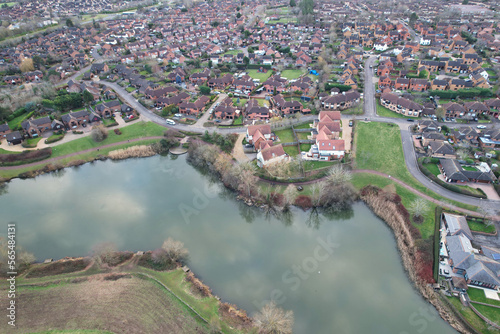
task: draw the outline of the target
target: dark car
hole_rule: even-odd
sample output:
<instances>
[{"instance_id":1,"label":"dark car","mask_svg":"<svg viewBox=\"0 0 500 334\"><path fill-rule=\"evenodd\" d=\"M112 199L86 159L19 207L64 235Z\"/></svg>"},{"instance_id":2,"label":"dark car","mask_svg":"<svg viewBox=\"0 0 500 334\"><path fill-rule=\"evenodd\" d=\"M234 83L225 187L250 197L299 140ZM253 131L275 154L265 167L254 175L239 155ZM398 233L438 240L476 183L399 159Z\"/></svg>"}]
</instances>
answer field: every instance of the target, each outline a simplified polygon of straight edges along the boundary
<instances>
[{"instance_id":1,"label":"dark car","mask_svg":"<svg viewBox=\"0 0 500 334\"><path fill-rule=\"evenodd\" d=\"M407 119L408 122L414 122L414 119Z\"/></svg>"},{"instance_id":2,"label":"dark car","mask_svg":"<svg viewBox=\"0 0 500 334\"><path fill-rule=\"evenodd\" d=\"M304 190L303 189L303 187L301 186L297 186L297 190L300 191Z\"/></svg>"}]
</instances>

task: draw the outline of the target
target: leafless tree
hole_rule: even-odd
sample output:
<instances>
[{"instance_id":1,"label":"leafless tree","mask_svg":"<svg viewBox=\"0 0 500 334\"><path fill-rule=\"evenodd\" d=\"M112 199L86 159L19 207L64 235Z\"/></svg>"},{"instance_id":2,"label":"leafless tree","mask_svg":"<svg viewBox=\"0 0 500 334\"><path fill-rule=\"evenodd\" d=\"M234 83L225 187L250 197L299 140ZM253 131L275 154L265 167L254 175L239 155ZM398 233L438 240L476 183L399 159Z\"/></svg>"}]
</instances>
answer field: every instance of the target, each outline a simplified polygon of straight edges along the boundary
<instances>
[{"instance_id":1,"label":"leafless tree","mask_svg":"<svg viewBox=\"0 0 500 334\"><path fill-rule=\"evenodd\" d=\"M99 266L110 261L116 251L116 245L110 242L105 242L97 244L92 248L92 256L94 260Z\"/></svg>"},{"instance_id":2,"label":"leafless tree","mask_svg":"<svg viewBox=\"0 0 500 334\"><path fill-rule=\"evenodd\" d=\"M271 301L262 308L260 312L255 315L255 320L259 333L266 334L291 334L294 322L294 316L293 311L285 311L281 308L277 307L275 302Z\"/></svg>"},{"instance_id":3,"label":"leafless tree","mask_svg":"<svg viewBox=\"0 0 500 334\"><path fill-rule=\"evenodd\" d=\"M103 125L97 125L99 126L94 126L91 132L91 136L94 141L96 142L100 142L107 138L108 133L107 132L107 131Z\"/></svg>"},{"instance_id":4,"label":"leafless tree","mask_svg":"<svg viewBox=\"0 0 500 334\"><path fill-rule=\"evenodd\" d=\"M288 185L283 194L283 199L284 209L287 210L289 209L291 205L293 205L294 202L298 195L298 191L296 187L292 184Z\"/></svg>"},{"instance_id":5,"label":"leafless tree","mask_svg":"<svg viewBox=\"0 0 500 334\"><path fill-rule=\"evenodd\" d=\"M251 195L251 193L255 186L258 180L257 176L255 176L255 166L249 162L248 163L240 164L240 169L239 167L240 173L239 172L240 180L240 190L247 194L249 198Z\"/></svg>"},{"instance_id":6,"label":"leafless tree","mask_svg":"<svg viewBox=\"0 0 500 334\"><path fill-rule=\"evenodd\" d=\"M427 214L429 210L429 206L427 201L421 198L416 198L410 205L408 209L408 210L413 216L415 221L416 220L421 221Z\"/></svg>"},{"instance_id":7,"label":"leafless tree","mask_svg":"<svg viewBox=\"0 0 500 334\"><path fill-rule=\"evenodd\" d=\"M333 185L337 185L347 183L351 181L352 179L352 173L340 165L334 165L328 172L327 181Z\"/></svg>"},{"instance_id":8,"label":"leafless tree","mask_svg":"<svg viewBox=\"0 0 500 334\"><path fill-rule=\"evenodd\" d=\"M182 262L186 260L189 254L189 251L184 247L184 243L180 241L175 240L170 237L162 243L162 249L166 252L166 256L170 259L171 262Z\"/></svg>"},{"instance_id":9,"label":"leafless tree","mask_svg":"<svg viewBox=\"0 0 500 334\"><path fill-rule=\"evenodd\" d=\"M311 195L312 203L314 207L318 207L321 206L322 200L325 193L326 185L327 184L323 181L319 181L319 182L314 183L311 188Z\"/></svg>"}]
</instances>

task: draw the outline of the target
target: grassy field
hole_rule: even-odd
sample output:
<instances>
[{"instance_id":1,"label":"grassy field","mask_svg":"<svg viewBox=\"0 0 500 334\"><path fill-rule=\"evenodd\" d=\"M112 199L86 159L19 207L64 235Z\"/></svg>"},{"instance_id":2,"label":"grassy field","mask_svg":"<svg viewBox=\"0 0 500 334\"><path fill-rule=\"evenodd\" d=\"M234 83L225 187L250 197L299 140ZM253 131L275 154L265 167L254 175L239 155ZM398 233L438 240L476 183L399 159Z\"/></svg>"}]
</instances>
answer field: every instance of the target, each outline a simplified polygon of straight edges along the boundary
<instances>
[{"instance_id":1,"label":"grassy field","mask_svg":"<svg viewBox=\"0 0 500 334\"><path fill-rule=\"evenodd\" d=\"M400 114L393 111L381 105L379 101L377 101L376 107L376 111L378 115L384 117L401 118L405 118L420 119L417 117L413 117Z\"/></svg>"},{"instance_id":2,"label":"grassy field","mask_svg":"<svg viewBox=\"0 0 500 334\"><path fill-rule=\"evenodd\" d=\"M326 161L305 161L304 164L304 169L307 171L322 168L333 166L335 164L334 162Z\"/></svg>"},{"instance_id":3,"label":"grassy field","mask_svg":"<svg viewBox=\"0 0 500 334\"><path fill-rule=\"evenodd\" d=\"M308 138L309 135L310 137L310 132L298 132L297 135L299 139L307 140Z\"/></svg>"},{"instance_id":4,"label":"grassy field","mask_svg":"<svg viewBox=\"0 0 500 334\"><path fill-rule=\"evenodd\" d=\"M108 131L108 136L104 141L97 143L89 136L85 137L66 143L59 145L53 147L53 152L52 157L56 157L84 150L109 144L131 139L152 136L162 136L166 128L161 127L161 126L151 122L138 122L120 129L122 133L121 135L117 135L112 131Z\"/></svg>"},{"instance_id":5,"label":"grassy field","mask_svg":"<svg viewBox=\"0 0 500 334\"><path fill-rule=\"evenodd\" d=\"M240 116L234 120L233 125L242 125L243 123L243 115Z\"/></svg>"},{"instance_id":6,"label":"grassy field","mask_svg":"<svg viewBox=\"0 0 500 334\"><path fill-rule=\"evenodd\" d=\"M291 80L299 78L304 72L302 70L296 69L291 69L293 70L286 69L288 70L284 70L281 72L281 76L289 80Z\"/></svg>"},{"instance_id":7,"label":"grassy field","mask_svg":"<svg viewBox=\"0 0 500 334\"><path fill-rule=\"evenodd\" d=\"M356 157L356 168L361 169L367 169L379 171L395 177L423 193L440 200L471 210L476 210L477 208L473 206L449 200L436 194L417 181L408 171L405 164L399 127L392 124L370 122L372 123L358 122L355 133Z\"/></svg>"},{"instance_id":8,"label":"grassy field","mask_svg":"<svg viewBox=\"0 0 500 334\"><path fill-rule=\"evenodd\" d=\"M409 207L419 196L399 185L389 179L380 176L364 173L355 173L353 177L352 183L358 190L369 184L382 188L383 188L389 185L394 185L396 189L397 194L402 198L402 202L405 207ZM420 224L415 224L421 233L424 240L430 237L434 234L434 212L436 205L430 201L426 201L429 209L424 216L424 221Z\"/></svg>"},{"instance_id":9,"label":"grassy field","mask_svg":"<svg viewBox=\"0 0 500 334\"><path fill-rule=\"evenodd\" d=\"M274 131L275 135L278 136L280 144L281 143L294 142L295 140L293 134L293 132L291 128L287 129Z\"/></svg>"},{"instance_id":10,"label":"grassy field","mask_svg":"<svg viewBox=\"0 0 500 334\"><path fill-rule=\"evenodd\" d=\"M500 301L495 300L487 298L486 297L484 292L482 289L472 288L470 286L467 292L471 300L474 301L485 303L493 305L500 306Z\"/></svg>"},{"instance_id":11,"label":"grassy field","mask_svg":"<svg viewBox=\"0 0 500 334\"><path fill-rule=\"evenodd\" d=\"M0 154L17 154L22 152L12 151L8 151L1 148L0 149Z\"/></svg>"},{"instance_id":12,"label":"grassy field","mask_svg":"<svg viewBox=\"0 0 500 334\"><path fill-rule=\"evenodd\" d=\"M191 312L173 296L169 294L160 286L152 281L138 278L132 276L128 278L123 278L116 280L105 280L99 277L79 283L68 284L61 283L52 285L48 288L30 289L19 287L23 302L23 312L19 312L17 321L21 324L24 331L35 332L53 329L69 330L92 329L104 329L114 333L132 331L147 333L165 333L169 332L188 333L200 332L208 333L206 326L202 321L192 316ZM4 327L8 325L4 321L0 326ZM0 299L6 300L6 293Z\"/></svg>"},{"instance_id":13,"label":"grassy field","mask_svg":"<svg viewBox=\"0 0 500 334\"><path fill-rule=\"evenodd\" d=\"M23 147L31 148L35 148L38 144L38 142L43 138L41 137L36 137L34 138L30 138L26 139L23 143Z\"/></svg>"},{"instance_id":14,"label":"grassy field","mask_svg":"<svg viewBox=\"0 0 500 334\"><path fill-rule=\"evenodd\" d=\"M283 147L284 151L291 157L295 157L295 156L299 155L299 151L296 145L292 146L289 146Z\"/></svg>"},{"instance_id":15,"label":"grassy field","mask_svg":"<svg viewBox=\"0 0 500 334\"><path fill-rule=\"evenodd\" d=\"M224 55L227 54L233 55L237 55L239 53L243 53L243 51L241 50L228 50L228 51L224 53Z\"/></svg>"},{"instance_id":16,"label":"grassy field","mask_svg":"<svg viewBox=\"0 0 500 334\"><path fill-rule=\"evenodd\" d=\"M273 72L270 70L266 71L268 72L266 73L257 72L259 71L256 69L250 69L246 71L249 76L253 79L259 79L261 83L262 83L268 79L272 74Z\"/></svg>"},{"instance_id":17,"label":"grassy field","mask_svg":"<svg viewBox=\"0 0 500 334\"><path fill-rule=\"evenodd\" d=\"M134 258L108 270L103 270L94 264L82 271L71 271L59 275L49 272L39 278L27 278L24 273L17 277L17 287L23 307L23 312L18 312L16 320L22 325L23 333L88 333L92 334L105 333L209 333L209 325L191 310L188 305L209 322L212 318L221 324L218 333L237 334L244 332L230 326L238 327L239 323L219 310L220 303L215 296L205 297L186 279L186 275L181 268L168 271L156 271L136 265L138 259ZM0 284L0 302L6 303L8 285L3 280ZM0 332L7 332L8 323L3 321L0 325ZM102 274L113 272L114 277L109 278ZM44 265L37 263L35 269Z\"/></svg>"},{"instance_id":18,"label":"grassy field","mask_svg":"<svg viewBox=\"0 0 500 334\"><path fill-rule=\"evenodd\" d=\"M294 125L294 128L297 129L311 129L310 124L312 124L312 122L306 122L308 123L303 123L298 125Z\"/></svg>"},{"instance_id":19,"label":"grassy field","mask_svg":"<svg viewBox=\"0 0 500 334\"><path fill-rule=\"evenodd\" d=\"M480 232L494 234L496 230L494 225L493 224L488 226L484 224L481 222L468 220L468 225L471 230L471 231L475 231Z\"/></svg>"},{"instance_id":20,"label":"grassy field","mask_svg":"<svg viewBox=\"0 0 500 334\"><path fill-rule=\"evenodd\" d=\"M499 332L493 329L489 329L489 326L480 318L468 307L463 306L458 298L454 297L446 297L448 300L461 315L478 331L483 334L496 334Z\"/></svg>"}]
</instances>

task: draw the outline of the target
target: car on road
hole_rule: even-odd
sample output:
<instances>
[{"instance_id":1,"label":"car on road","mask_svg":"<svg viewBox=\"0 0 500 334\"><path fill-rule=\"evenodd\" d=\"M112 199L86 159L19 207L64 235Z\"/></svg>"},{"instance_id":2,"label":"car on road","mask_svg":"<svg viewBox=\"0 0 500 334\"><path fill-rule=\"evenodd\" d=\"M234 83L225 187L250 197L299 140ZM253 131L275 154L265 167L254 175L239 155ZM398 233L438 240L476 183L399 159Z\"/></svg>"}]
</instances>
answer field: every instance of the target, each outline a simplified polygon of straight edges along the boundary
<instances>
[{"instance_id":1,"label":"car on road","mask_svg":"<svg viewBox=\"0 0 500 334\"><path fill-rule=\"evenodd\" d=\"M486 126L484 125L477 125L477 128L480 129L486 129Z\"/></svg>"},{"instance_id":2,"label":"car on road","mask_svg":"<svg viewBox=\"0 0 500 334\"><path fill-rule=\"evenodd\" d=\"M349 123L349 127L353 127L353 123L354 124L352 119L351 121L350 119Z\"/></svg>"},{"instance_id":3,"label":"car on road","mask_svg":"<svg viewBox=\"0 0 500 334\"><path fill-rule=\"evenodd\" d=\"M409 119L411 118L407 119L408 122L414 122L414 119Z\"/></svg>"},{"instance_id":4,"label":"car on road","mask_svg":"<svg viewBox=\"0 0 500 334\"><path fill-rule=\"evenodd\" d=\"M373 65L370 65L369 68L372 69L373 67Z\"/></svg>"},{"instance_id":5,"label":"car on road","mask_svg":"<svg viewBox=\"0 0 500 334\"><path fill-rule=\"evenodd\" d=\"M179 113L177 113L173 116L178 117L182 117L183 115Z\"/></svg>"},{"instance_id":6,"label":"car on road","mask_svg":"<svg viewBox=\"0 0 500 334\"><path fill-rule=\"evenodd\" d=\"M174 121L170 119L166 119L165 122L170 125L176 125L175 121Z\"/></svg>"},{"instance_id":7,"label":"car on road","mask_svg":"<svg viewBox=\"0 0 500 334\"><path fill-rule=\"evenodd\" d=\"M221 120L218 119L214 121L217 123L221 123Z\"/></svg>"}]
</instances>

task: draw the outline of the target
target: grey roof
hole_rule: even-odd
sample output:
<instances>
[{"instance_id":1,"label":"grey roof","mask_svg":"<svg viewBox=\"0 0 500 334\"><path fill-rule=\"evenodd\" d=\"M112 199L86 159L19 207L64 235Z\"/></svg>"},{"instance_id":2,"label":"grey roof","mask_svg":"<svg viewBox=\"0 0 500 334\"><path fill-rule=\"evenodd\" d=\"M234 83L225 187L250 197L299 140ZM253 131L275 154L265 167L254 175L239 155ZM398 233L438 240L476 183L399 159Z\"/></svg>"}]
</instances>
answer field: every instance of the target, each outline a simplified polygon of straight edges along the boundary
<instances>
[{"instance_id":1,"label":"grey roof","mask_svg":"<svg viewBox=\"0 0 500 334\"><path fill-rule=\"evenodd\" d=\"M10 129L8 125L9 124L0 124L0 132L4 132L10 130Z\"/></svg>"},{"instance_id":2,"label":"grey roof","mask_svg":"<svg viewBox=\"0 0 500 334\"><path fill-rule=\"evenodd\" d=\"M20 132L19 131L15 131L6 135L6 140L9 142L19 139L21 139L22 140L23 138Z\"/></svg>"},{"instance_id":3,"label":"grey roof","mask_svg":"<svg viewBox=\"0 0 500 334\"><path fill-rule=\"evenodd\" d=\"M470 229L464 216L455 215L447 213L443 213L443 218L446 222L448 230L451 236L452 235L463 234L471 240L473 239L473 237Z\"/></svg>"},{"instance_id":4,"label":"grey roof","mask_svg":"<svg viewBox=\"0 0 500 334\"><path fill-rule=\"evenodd\" d=\"M432 151L434 154L453 155L455 154L453 147L448 143L446 142L430 142L430 146Z\"/></svg>"},{"instance_id":5,"label":"grey roof","mask_svg":"<svg viewBox=\"0 0 500 334\"><path fill-rule=\"evenodd\" d=\"M476 263L473 253L473 249L469 239L460 233L459 235L447 236L446 241L449 251L449 255L453 262L454 267L466 270L470 267Z\"/></svg>"},{"instance_id":6,"label":"grey roof","mask_svg":"<svg viewBox=\"0 0 500 334\"><path fill-rule=\"evenodd\" d=\"M500 285L500 278L494 273L500 270L500 263L494 261L489 259L482 259L485 257L477 256L484 261L478 261L468 268L466 269L467 273L469 279L484 282L489 284Z\"/></svg>"}]
</instances>

